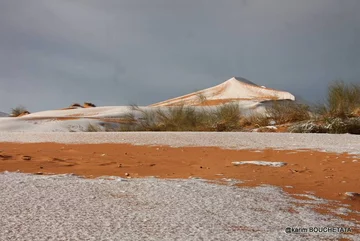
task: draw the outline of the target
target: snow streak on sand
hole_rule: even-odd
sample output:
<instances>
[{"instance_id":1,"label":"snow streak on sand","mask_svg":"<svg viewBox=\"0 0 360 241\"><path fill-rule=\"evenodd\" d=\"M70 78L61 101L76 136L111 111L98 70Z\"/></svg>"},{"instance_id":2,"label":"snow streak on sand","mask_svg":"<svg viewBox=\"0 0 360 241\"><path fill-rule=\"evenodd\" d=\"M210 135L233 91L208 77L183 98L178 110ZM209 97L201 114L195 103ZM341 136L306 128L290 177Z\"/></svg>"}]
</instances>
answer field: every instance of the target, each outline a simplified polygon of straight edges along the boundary
<instances>
[{"instance_id":1,"label":"snow streak on sand","mask_svg":"<svg viewBox=\"0 0 360 241\"><path fill-rule=\"evenodd\" d=\"M287 164L284 162L278 162L262 161L242 161L240 162L232 162L232 164L236 166L241 165L250 164L255 165L266 166L277 167L281 167Z\"/></svg>"},{"instance_id":2,"label":"snow streak on sand","mask_svg":"<svg viewBox=\"0 0 360 241\"><path fill-rule=\"evenodd\" d=\"M355 236L330 232L293 234L284 233L286 227L302 228L317 227L335 227L360 228L356 224L331 217L318 214L311 210L312 207L326 203L326 200L297 200L287 195L278 188L269 186L262 186L255 188L240 188L231 186L212 184L196 179L184 180L136 179L98 180L83 179L68 175L46 176L38 176L16 173L2 173L0 177L0 240L30 240L34 241L47 240L182 240L313 240L326 240L343 237L355 240Z\"/></svg>"}]
</instances>

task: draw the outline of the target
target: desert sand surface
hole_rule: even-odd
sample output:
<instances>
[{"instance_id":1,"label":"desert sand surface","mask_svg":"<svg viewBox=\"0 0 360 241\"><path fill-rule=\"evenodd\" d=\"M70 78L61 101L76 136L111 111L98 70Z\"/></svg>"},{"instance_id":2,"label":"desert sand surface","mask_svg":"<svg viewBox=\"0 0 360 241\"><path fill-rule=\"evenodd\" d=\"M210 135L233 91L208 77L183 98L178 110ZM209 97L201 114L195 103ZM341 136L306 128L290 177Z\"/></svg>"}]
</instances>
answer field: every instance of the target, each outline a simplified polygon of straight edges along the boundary
<instances>
[{"instance_id":1,"label":"desert sand surface","mask_svg":"<svg viewBox=\"0 0 360 241\"><path fill-rule=\"evenodd\" d=\"M2 189L1 204L3 215L0 236L13 240L26 240L21 237L33 240L57 240L50 237L67 237L64 240L233 240L263 239L280 240L307 240L314 238L318 240L359 240L360 216L359 181L360 159L359 153L360 137L351 135L331 135L259 133L29 133L1 132L0 137L0 174ZM313 227L352 227L351 232L345 233L324 232L318 233L285 234L285 227ZM238 165L243 161L257 161L258 165L250 164ZM37 222L40 226L24 225L28 221ZM56 230L60 222L69 223ZM94 221L92 214L105 222ZM48 228L41 226L45 221L50 223ZM259 165L264 164L281 164L280 166ZM16 227L19 233L10 232ZM50 230L57 235L51 236ZM270 223L264 220L275 220ZM81 219L86 223L81 225Z\"/></svg>"},{"instance_id":2,"label":"desert sand surface","mask_svg":"<svg viewBox=\"0 0 360 241\"><path fill-rule=\"evenodd\" d=\"M346 198L345 192L355 192L359 188L360 178L358 174L360 166L360 158L355 155L320 152L311 150L276 150L272 149L256 150L226 150L214 147L187 147L175 148L167 146L135 146L127 144L78 144L42 143L21 144L15 143L1 143L0 171L20 172L40 174L65 174L70 173L91 178L102 176L114 176L138 178L151 176L162 178L188 178L195 177L211 180L221 181L231 179L242 181L239 185L252 186L267 184L281 187L292 193L301 193L312 192L319 197L341 201L349 205L360 212L360 198ZM253 164L236 165L236 162L248 161L251 160L259 160L271 163L282 162L286 165L279 167L265 166Z\"/></svg>"}]
</instances>

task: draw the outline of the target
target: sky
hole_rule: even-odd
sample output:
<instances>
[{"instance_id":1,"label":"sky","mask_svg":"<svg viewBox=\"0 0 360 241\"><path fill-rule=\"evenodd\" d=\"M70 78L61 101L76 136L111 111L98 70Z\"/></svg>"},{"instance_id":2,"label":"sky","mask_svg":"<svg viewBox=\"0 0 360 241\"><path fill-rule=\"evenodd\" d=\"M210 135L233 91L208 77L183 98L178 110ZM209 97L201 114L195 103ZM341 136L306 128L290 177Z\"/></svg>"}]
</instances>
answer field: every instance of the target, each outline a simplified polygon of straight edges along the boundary
<instances>
[{"instance_id":1,"label":"sky","mask_svg":"<svg viewBox=\"0 0 360 241\"><path fill-rule=\"evenodd\" d=\"M360 0L180 0L16 0L0 0L0 111L9 112L12 108L22 104L31 112L66 107L75 102L91 102L99 106L126 105L130 104L147 105L219 84L234 76L244 77L259 85L290 92L312 102L323 101L328 84L340 78L346 82L360 83Z\"/></svg>"}]
</instances>

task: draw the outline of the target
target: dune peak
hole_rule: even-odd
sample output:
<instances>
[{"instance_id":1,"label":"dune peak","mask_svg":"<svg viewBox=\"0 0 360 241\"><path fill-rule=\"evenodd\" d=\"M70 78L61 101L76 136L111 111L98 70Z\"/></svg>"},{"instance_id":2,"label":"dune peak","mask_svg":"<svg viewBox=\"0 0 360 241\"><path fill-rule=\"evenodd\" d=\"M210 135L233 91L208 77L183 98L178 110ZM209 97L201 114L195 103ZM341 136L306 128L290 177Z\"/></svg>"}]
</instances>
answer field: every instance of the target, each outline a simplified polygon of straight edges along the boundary
<instances>
[{"instance_id":1,"label":"dune peak","mask_svg":"<svg viewBox=\"0 0 360 241\"><path fill-rule=\"evenodd\" d=\"M270 100L295 100L295 97L291 93L279 90L271 89L264 86L260 86L243 77L232 77L224 82L215 86L184 95L150 105L151 106L172 106L183 105L196 106L217 105L235 101L251 101L260 102Z\"/></svg>"}]
</instances>

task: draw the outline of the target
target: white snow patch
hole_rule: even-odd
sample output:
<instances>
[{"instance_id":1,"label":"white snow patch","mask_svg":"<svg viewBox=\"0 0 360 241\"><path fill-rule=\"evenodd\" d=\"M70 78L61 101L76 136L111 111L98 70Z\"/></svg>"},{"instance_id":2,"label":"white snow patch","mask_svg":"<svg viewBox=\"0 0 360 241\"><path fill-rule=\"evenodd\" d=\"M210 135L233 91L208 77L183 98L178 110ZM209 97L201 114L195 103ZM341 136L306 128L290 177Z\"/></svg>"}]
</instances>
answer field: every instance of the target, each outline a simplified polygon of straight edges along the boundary
<instances>
[{"instance_id":1,"label":"white snow patch","mask_svg":"<svg viewBox=\"0 0 360 241\"><path fill-rule=\"evenodd\" d=\"M72 176L38 176L16 173L0 174L0 199L4 205L0 205L0 216L3 225L0 229L0 235L3 240L44 240L48 237L58 240L125 240L162 240L196 240L282 240L286 241L315 240L333 240L343 238L356 240L356 235L349 233L323 232L304 233L292 235L284 232L286 227L346 227L358 229L360 225L353 221L345 221L335 216L323 215L314 211L312 207L324 204L313 200L298 200L283 192L280 188L269 186L250 188L242 188L225 185L219 185L193 180L132 179L125 182L121 181L77 178ZM296 212L289 212L290 208ZM343 212L348 210L337 210Z\"/></svg>"},{"instance_id":2,"label":"white snow patch","mask_svg":"<svg viewBox=\"0 0 360 241\"><path fill-rule=\"evenodd\" d=\"M232 162L232 164L236 166L241 165L249 164L256 165L264 166L281 167L287 165L287 163L283 162L278 162L262 161L242 161L238 162Z\"/></svg>"}]
</instances>

